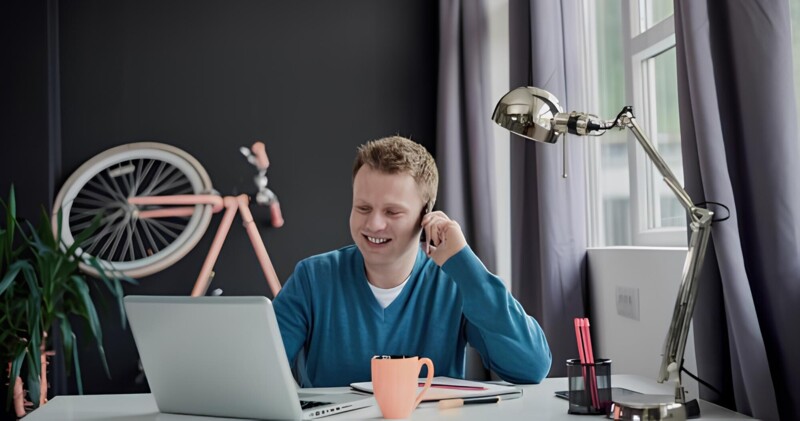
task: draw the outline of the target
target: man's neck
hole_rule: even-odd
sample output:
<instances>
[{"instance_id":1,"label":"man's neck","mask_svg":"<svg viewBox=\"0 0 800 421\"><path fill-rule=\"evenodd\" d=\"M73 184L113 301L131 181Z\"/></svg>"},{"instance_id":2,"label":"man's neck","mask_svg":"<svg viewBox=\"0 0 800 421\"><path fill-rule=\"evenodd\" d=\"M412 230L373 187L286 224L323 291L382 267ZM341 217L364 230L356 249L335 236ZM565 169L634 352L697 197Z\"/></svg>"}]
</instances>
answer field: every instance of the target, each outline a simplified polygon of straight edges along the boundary
<instances>
[{"instance_id":1,"label":"man's neck","mask_svg":"<svg viewBox=\"0 0 800 421\"><path fill-rule=\"evenodd\" d=\"M404 254L401 258L396 261L386 265L370 265L365 262L365 266L366 276L369 283L379 288L386 289L393 288L400 285L408 278L412 271L416 261L417 254L417 250L415 249Z\"/></svg>"}]
</instances>

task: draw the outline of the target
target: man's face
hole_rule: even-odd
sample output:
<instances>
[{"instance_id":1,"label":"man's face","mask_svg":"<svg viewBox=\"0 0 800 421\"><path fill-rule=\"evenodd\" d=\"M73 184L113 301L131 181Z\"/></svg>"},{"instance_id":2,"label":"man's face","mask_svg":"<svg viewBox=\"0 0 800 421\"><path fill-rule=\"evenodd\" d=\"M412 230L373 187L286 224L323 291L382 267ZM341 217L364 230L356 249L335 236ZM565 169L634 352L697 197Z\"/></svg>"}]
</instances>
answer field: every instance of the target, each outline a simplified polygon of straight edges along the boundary
<instances>
[{"instance_id":1,"label":"man's face","mask_svg":"<svg viewBox=\"0 0 800 421\"><path fill-rule=\"evenodd\" d=\"M350 229L353 240L363 255L366 263L371 266L388 265L394 264L402 257L416 254L419 244L421 213L424 203L416 183L412 176L406 173L387 174L365 165L359 169L354 179L353 188L353 204L350 217Z\"/></svg>"}]
</instances>

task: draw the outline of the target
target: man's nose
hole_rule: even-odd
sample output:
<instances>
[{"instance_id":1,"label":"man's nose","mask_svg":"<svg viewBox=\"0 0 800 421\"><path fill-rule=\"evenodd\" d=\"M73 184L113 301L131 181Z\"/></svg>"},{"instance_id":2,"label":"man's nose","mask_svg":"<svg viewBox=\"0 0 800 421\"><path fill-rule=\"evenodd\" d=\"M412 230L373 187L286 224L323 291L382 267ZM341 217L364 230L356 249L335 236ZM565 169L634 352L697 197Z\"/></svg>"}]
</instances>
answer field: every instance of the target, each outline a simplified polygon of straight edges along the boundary
<instances>
[{"instance_id":1,"label":"man's nose","mask_svg":"<svg viewBox=\"0 0 800 421\"><path fill-rule=\"evenodd\" d=\"M367 229L373 232L379 231L384 229L386 225L386 220L384 216L379 212L371 212L367 219Z\"/></svg>"}]
</instances>

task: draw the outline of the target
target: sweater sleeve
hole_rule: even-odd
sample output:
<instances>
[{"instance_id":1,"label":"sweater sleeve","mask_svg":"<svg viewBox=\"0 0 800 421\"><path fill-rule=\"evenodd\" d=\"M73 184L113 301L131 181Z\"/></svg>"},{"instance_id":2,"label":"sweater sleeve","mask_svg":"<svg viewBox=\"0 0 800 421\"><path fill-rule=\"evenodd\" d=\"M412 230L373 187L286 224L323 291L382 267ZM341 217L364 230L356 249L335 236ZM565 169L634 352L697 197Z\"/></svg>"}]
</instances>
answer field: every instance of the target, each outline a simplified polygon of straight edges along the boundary
<instances>
[{"instance_id":1,"label":"sweater sleeve","mask_svg":"<svg viewBox=\"0 0 800 421\"><path fill-rule=\"evenodd\" d=\"M310 299L308 292L308 285L307 272L301 261L296 267L294 272L273 301L274 307L284 346L290 364L294 365L298 353L304 345L309 334L312 318Z\"/></svg>"},{"instance_id":2,"label":"sweater sleeve","mask_svg":"<svg viewBox=\"0 0 800 421\"><path fill-rule=\"evenodd\" d=\"M455 282L462 297L467 341L479 352L485 365L507 381L515 383L539 383L549 373L552 357L544 332L536 321L526 314L520 303L513 297L499 278L488 271L468 245L445 262L441 269Z\"/></svg>"}]
</instances>

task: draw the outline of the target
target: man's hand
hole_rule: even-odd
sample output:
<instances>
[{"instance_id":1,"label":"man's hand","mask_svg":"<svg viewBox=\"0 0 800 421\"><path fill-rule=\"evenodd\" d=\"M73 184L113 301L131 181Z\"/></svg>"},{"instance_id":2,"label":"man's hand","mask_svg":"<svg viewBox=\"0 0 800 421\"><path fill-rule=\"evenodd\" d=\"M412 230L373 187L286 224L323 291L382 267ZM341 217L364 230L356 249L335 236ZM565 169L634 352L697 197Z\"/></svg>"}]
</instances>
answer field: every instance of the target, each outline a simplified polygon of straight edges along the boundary
<instances>
[{"instance_id":1,"label":"man's hand","mask_svg":"<svg viewBox=\"0 0 800 421\"><path fill-rule=\"evenodd\" d=\"M441 266L451 257L457 253L467 244L459 224L455 221L448 218L446 214L440 211L434 211L423 216L421 224L427 238L427 242L425 246L427 255L432 258L437 265Z\"/></svg>"}]
</instances>

